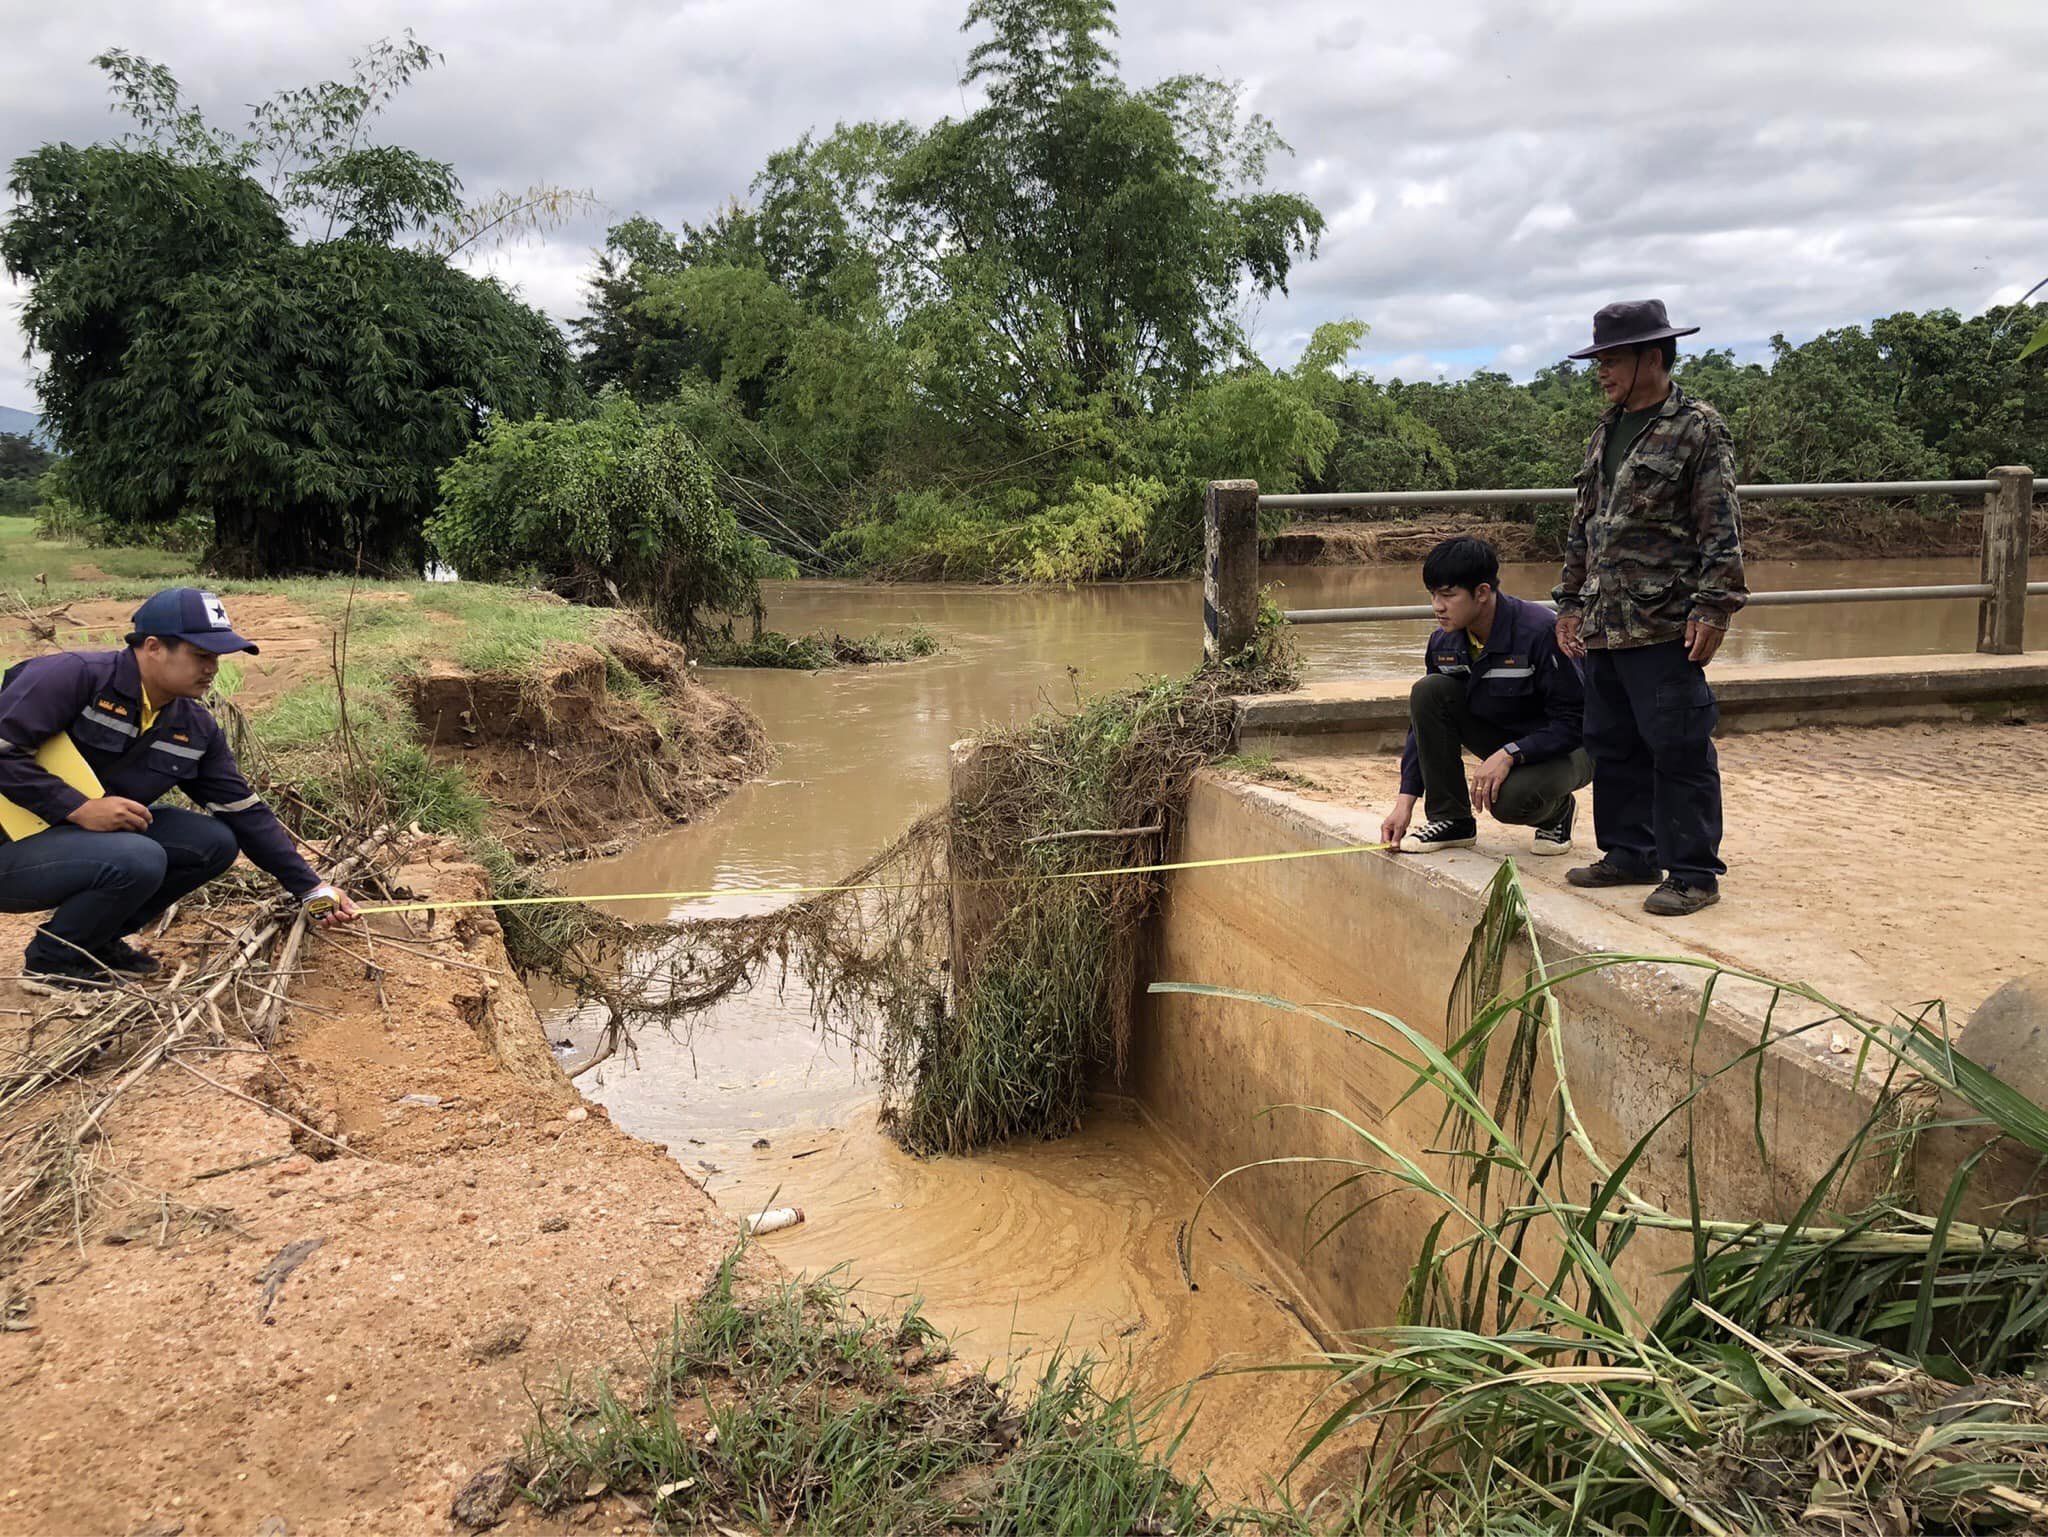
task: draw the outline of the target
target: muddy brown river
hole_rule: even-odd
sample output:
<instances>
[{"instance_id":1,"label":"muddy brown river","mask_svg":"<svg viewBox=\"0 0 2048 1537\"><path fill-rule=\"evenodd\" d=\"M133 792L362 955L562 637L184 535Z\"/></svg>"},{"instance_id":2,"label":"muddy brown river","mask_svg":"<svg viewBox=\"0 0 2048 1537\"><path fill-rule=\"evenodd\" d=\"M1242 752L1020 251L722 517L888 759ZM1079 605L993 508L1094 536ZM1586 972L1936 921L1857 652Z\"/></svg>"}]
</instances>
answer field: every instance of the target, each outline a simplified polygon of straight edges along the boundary
<instances>
[{"instance_id":1,"label":"muddy brown river","mask_svg":"<svg viewBox=\"0 0 2048 1537\"><path fill-rule=\"evenodd\" d=\"M1180 1462L1207 1466L1224 1493L1247 1496L1284 1467L1311 1391L1300 1374L1229 1375L1230 1367L1305 1358L1315 1345L1242 1232L1212 1205L1193 1233L1199 1292L1183 1284L1174 1245L1212 1170L1196 1171L1127 1107L1106 1106L1076 1138L948 1160L909 1160L873 1128L872 1090L854 1053L811 1032L806 1001L794 986L730 1000L685 1041L643 1035L635 1061L608 1063L580 1083L627 1130L665 1144L735 1216L773 1203L802 1205L808 1221L764 1240L793 1270L843 1270L876 1294L918 1296L967 1357L1028 1372L1055 1348L1093 1352L1151 1398L1194 1384L1183 1403L1198 1412ZM990 723L1015 721L1084 690L1192 667L1200 652L1198 585L1162 583L1056 591L801 582L770 586L767 623L778 630L863 632L922 623L942 637L943 653L912 664L809 674L722 668L702 675L758 712L779 755L769 775L737 792L704 822L652 837L620 857L575 867L564 882L575 891L727 890L834 881L944 797L949 744ZM1736 662L1965 651L1975 646L1975 601L1756 609L1741 617L1721 655ZM1416 672L1428 623L1304 627L1297 632L1312 675L1398 676ZM1756 590L1974 582L1974 559L1765 563L1750 572ZM1407 568L1283 569L1281 601L1289 608L1422 602L1418 578ZM748 910L764 899L735 897L619 905L621 915L643 921ZM1505 590L1540 597L1555 573L1549 566L1508 568ZM556 1014L553 1034L585 1044L573 1019ZM2029 621L2048 624L2048 602L2035 602Z\"/></svg>"}]
</instances>

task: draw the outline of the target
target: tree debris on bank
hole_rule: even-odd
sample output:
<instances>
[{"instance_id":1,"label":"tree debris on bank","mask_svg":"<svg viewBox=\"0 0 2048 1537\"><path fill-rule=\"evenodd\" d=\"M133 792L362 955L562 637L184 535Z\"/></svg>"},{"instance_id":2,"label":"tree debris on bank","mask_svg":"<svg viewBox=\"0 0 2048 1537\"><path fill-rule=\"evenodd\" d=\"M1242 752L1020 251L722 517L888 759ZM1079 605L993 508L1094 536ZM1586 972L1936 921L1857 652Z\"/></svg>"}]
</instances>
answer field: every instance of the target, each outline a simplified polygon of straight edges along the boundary
<instances>
[{"instance_id":1,"label":"tree debris on bank","mask_svg":"<svg viewBox=\"0 0 2048 1537\"><path fill-rule=\"evenodd\" d=\"M639 1025L682 1026L742 988L794 976L807 988L817 1023L872 1050L879 1063L886 1122L905 1146L920 1153L960 1152L1015 1137L1064 1135L1076 1126L1094 1073L1121 1073L1129 1040L1142 930L1164 887L1146 868L1172 859L1193 774L1230 750L1235 698L1293 687L1296 668L1276 610L1268 609L1252 647L1226 663L1086 699L976 740L977 761L950 810L929 815L832 889L766 915L592 933L596 964L574 962L579 993L606 1013L604 1056L626 1044ZM962 974L954 971L953 932L960 903L975 902L991 924ZM1076 871L1130 871L1077 881Z\"/></svg>"}]
</instances>

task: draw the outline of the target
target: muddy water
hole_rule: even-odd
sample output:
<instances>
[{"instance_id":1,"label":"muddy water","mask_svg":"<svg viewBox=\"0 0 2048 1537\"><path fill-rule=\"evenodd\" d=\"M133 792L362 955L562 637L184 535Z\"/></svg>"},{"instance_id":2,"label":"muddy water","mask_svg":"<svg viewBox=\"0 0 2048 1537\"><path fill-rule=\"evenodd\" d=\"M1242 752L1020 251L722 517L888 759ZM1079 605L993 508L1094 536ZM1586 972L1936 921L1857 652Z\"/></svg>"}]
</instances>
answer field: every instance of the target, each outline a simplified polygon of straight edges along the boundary
<instances>
[{"instance_id":1,"label":"muddy water","mask_svg":"<svg viewBox=\"0 0 2048 1537\"><path fill-rule=\"evenodd\" d=\"M848 1049L813 1036L803 997L794 989L732 999L686 1043L644 1038L635 1063L609 1064L584 1085L627 1129L665 1143L735 1213L775 1202L805 1207L809 1221L766 1241L794 1267L820 1271L842 1264L878 1293L919 1293L941 1327L964 1331L963 1351L998 1366L1035 1360L1059 1341L1128 1364L1137 1385L1159 1394L1221 1364L1302 1357L1313 1341L1259 1278L1264 1272L1241 1234L1213 1207L1195 1230L1199 1293L1181 1282L1174 1241L1202 1188L1173 1150L1130 1114L1105 1112L1072 1140L932 1163L907 1159L872 1128L872 1084ZM991 722L1013 721L1083 690L1190 667L1199 655L1199 588L1180 582L1058 592L804 583L772 588L767 622L787 632L924 624L944 637L944 653L909 665L816 674L710 669L704 679L742 698L762 717L779 757L766 778L741 790L705 822L648 839L623 857L579 867L569 881L579 891L725 889L831 881L885 845L914 815L944 798L948 744ZM1741 619L1722 655L1740 661L1968 651L1974 644L1976 604L1968 601L1757 610ZM1223 1377L1200 1384L1201 1412L1184 1454L1238 1493L1282 1465L1306 1391L1299 1376ZM1391 676L1414 672L1428 625L1311 626L1298 632L1313 673ZM1975 581L1973 560L1775 563L1751 571L1757 589ZM1290 608L1420 601L1418 582L1406 569L1287 569L1278 576ZM619 909L637 920L747 910L763 900L739 895ZM1540 594L1553 578L1549 566L1508 571L1507 591Z\"/></svg>"}]
</instances>

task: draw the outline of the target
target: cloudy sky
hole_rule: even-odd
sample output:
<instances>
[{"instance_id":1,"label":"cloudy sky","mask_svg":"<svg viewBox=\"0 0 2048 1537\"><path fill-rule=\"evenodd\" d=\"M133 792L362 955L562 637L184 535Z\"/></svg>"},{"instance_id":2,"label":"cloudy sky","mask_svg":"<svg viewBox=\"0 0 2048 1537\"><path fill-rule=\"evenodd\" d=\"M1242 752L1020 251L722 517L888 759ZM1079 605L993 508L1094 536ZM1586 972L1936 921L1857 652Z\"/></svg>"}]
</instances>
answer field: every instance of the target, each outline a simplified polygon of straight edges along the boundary
<instances>
[{"instance_id":1,"label":"cloudy sky","mask_svg":"<svg viewBox=\"0 0 2048 1537\"><path fill-rule=\"evenodd\" d=\"M1355 316L1373 329L1353 361L1385 377L1503 368L1521 377L1583 342L1591 311L1610 297L1658 294L1710 344L1756 355L1778 331L1795 339L1899 309L1949 306L1970 314L2048 277L2048 94L2037 83L2048 45L2048 0L1628 0L1125 0L1119 15L1124 75L1137 83L1188 70L1235 77L1295 149L1273 180L1311 195L1330 220L1320 257L1255 315L1255 337L1271 361L1289 361L1318 322ZM295 7L246 0L0 1L0 154L10 160L51 139L86 141L119 133L90 56L116 45L165 61L214 120L240 126L246 105L282 86L335 77L366 42L410 28L447 57L388 113L381 137L454 162L472 195L544 181L591 190L604 207L589 219L482 261L559 319L577 313L591 249L614 218L696 219L745 187L767 153L835 120L956 115L973 104L959 86L964 0L590 0L420 0ZM35 407L18 322L19 288L0 288L0 405Z\"/></svg>"}]
</instances>

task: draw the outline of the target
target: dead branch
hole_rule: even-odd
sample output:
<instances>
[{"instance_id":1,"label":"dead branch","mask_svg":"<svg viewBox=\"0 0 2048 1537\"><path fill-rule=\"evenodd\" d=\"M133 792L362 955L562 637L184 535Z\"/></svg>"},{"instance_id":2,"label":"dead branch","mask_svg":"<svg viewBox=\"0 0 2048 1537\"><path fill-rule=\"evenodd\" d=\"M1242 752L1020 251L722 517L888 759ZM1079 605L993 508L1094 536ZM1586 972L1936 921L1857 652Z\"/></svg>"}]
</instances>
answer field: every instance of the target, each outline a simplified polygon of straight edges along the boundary
<instances>
[{"instance_id":1,"label":"dead branch","mask_svg":"<svg viewBox=\"0 0 2048 1537\"><path fill-rule=\"evenodd\" d=\"M1020 840L1020 847L1091 838L1126 838L1148 836L1162 832L1163 824L1155 822L1144 826L1115 829L1081 829L1041 834Z\"/></svg>"}]
</instances>

